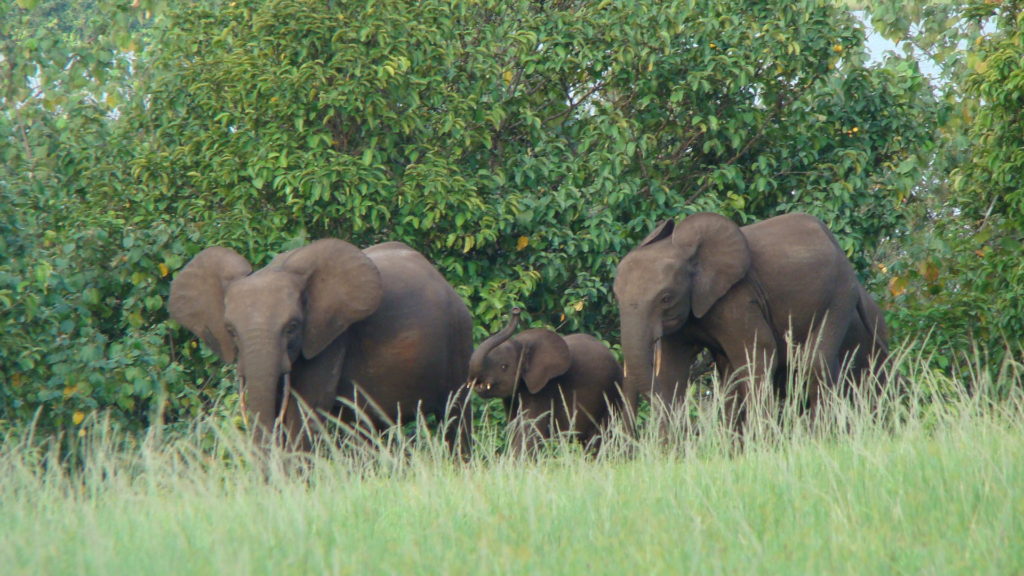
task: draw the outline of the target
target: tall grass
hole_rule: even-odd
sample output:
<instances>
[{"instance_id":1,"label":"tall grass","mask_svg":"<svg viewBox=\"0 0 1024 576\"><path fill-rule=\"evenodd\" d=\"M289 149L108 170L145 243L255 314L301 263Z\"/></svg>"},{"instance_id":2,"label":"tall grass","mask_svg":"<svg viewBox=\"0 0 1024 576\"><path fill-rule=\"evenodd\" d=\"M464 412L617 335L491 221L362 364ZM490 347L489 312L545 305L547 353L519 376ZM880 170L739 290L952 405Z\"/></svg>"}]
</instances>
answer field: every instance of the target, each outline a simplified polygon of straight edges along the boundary
<instances>
[{"instance_id":1,"label":"tall grass","mask_svg":"<svg viewBox=\"0 0 1024 576\"><path fill-rule=\"evenodd\" d=\"M746 573L811 574L1024 574L1024 407L1019 366L1008 362L994 378L976 357L951 377L927 370L924 360L907 354L897 359L907 377L900 393L850 402L833 398L813 423L793 404L763 407L784 414L753 419L739 449L732 430L722 424L720 395L690 398L690 410L666 418L656 410L636 440L615 433L595 458L568 441L554 442L538 458L517 458L498 452L504 434L491 425L478 430L471 461L453 462L440 438L426 430L411 437L394 431L372 443L322 444L309 454L256 449L245 435L219 421L196 421L192 433L170 437L156 431L140 439L119 435L101 420L91 423L80 443L80 463L68 467L54 446L17 429L0 440L0 574L613 574Z\"/></svg>"}]
</instances>

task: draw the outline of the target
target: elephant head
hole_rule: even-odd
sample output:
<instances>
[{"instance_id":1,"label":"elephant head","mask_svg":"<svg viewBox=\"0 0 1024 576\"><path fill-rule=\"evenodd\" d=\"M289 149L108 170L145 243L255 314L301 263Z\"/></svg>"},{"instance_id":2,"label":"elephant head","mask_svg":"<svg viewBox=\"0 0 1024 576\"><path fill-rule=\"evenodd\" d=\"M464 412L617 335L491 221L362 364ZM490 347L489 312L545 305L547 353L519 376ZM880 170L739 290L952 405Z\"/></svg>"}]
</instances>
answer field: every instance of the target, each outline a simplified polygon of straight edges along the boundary
<instances>
[{"instance_id":1,"label":"elephant head","mask_svg":"<svg viewBox=\"0 0 1024 576\"><path fill-rule=\"evenodd\" d=\"M698 213L684 219L678 225L672 220L664 221L619 263L614 284L614 292L620 308L621 338L625 363L624 389L634 402L637 391L649 389L660 367L660 342L662 337L677 332L690 320L703 318L717 301L748 273L751 260L746 239L735 223L719 215L708 213Z\"/></svg>"},{"instance_id":2,"label":"elephant head","mask_svg":"<svg viewBox=\"0 0 1024 576\"><path fill-rule=\"evenodd\" d=\"M470 363L470 385L482 398L511 398L522 382L530 393L537 393L552 379L564 374L571 366L570 350L564 339L553 332L543 329L532 329L524 331L513 337L519 320L520 308L513 308L508 324L499 332L486 339L472 355Z\"/></svg>"},{"instance_id":3,"label":"elephant head","mask_svg":"<svg viewBox=\"0 0 1024 576\"><path fill-rule=\"evenodd\" d=\"M266 267L254 273L245 258L229 248L213 247L202 250L172 281L168 306L171 317L201 338L225 363L237 362L245 408L264 432L272 430L285 405L290 373L297 362L317 356L352 324L366 318L376 310L382 298L382 282L378 269L361 250L342 240L324 239L278 256Z\"/></svg>"}]
</instances>

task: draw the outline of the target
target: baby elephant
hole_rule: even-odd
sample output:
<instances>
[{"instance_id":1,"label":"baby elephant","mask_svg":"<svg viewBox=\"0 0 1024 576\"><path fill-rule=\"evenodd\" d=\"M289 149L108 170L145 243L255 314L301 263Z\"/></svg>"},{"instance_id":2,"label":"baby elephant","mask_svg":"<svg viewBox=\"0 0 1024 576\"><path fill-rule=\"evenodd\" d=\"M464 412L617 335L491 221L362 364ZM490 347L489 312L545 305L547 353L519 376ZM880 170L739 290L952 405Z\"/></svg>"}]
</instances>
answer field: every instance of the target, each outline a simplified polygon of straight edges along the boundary
<instances>
[{"instance_id":1,"label":"baby elephant","mask_svg":"<svg viewBox=\"0 0 1024 576\"><path fill-rule=\"evenodd\" d=\"M611 408L621 406L620 386L622 381L622 369L608 348L594 337L582 333L563 337L548 329L527 329L514 336L521 310L514 308L507 326L483 342L471 357L469 380L471 388L484 398L503 398L509 422L515 425L511 440L511 449L516 453L533 452L541 441L561 433L570 433L589 450L598 449L598 433L607 422Z\"/></svg>"}]
</instances>

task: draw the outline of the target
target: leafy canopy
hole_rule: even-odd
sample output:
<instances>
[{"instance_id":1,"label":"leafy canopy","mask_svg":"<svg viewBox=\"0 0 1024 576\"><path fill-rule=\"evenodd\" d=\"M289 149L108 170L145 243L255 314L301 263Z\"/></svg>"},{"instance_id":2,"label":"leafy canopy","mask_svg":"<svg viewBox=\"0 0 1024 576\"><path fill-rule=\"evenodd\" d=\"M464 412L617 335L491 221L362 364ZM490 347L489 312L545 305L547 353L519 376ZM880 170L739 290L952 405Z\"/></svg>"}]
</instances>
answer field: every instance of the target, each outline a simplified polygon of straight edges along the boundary
<instances>
[{"instance_id":1,"label":"leafy canopy","mask_svg":"<svg viewBox=\"0 0 1024 576\"><path fill-rule=\"evenodd\" d=\"M927 82L906 59L867 64L861 23L829 1L469 1L240 0L138 5L95 0L98 19L84 22L52 64L45 96L5 105L3 138L13 144L24 134L48 151L40 156L9 145L2 194L34 207L16 231L4 229L5 248L22 256L6 266L0 293L13 302L4 323L4 349L24 336L12 326L25 325L37 347L1 369L29 385L10 393L17 418L42 405L55 423L67 425L82 411L113 404L123 407L125 421L144 422L156 398L169 398L167 418L190 412L218 398L221 370L187 332L168 324L162 305L171 276L200 248L214 244L231 245L260 267L278 252L314 238L335 235L361 245L397 238L426 253L465 298L477 321L477 337L500 326L511 303L523 305L535 321L614 340L618 322L609 289L617 261L659 220L711 209L744 223L787 211L805 210L825 219L861 270L867 273L875 245L901 225L901 208L928 164L937 107ZM94 63L99 73L70 70L91 32L118 20ZM43 7L25 4L3 25L22 35ZM31 70L43 57L6 47L3 56ZM32 72L15 77L15 84L32 85Z\"/></svg>"}]
</instances>

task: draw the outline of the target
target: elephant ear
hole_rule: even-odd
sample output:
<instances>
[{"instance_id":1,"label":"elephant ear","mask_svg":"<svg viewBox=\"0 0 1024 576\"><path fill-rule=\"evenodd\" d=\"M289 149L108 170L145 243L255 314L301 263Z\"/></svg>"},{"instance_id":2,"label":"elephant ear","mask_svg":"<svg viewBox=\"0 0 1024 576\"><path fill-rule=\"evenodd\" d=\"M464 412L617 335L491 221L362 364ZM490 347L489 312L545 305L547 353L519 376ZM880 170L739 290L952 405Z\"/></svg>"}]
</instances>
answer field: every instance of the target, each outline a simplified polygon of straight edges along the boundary
<instances>
[{"instance_id":1,"label":"elephant ear","mask_svg":"<svg viewBox=\"0 0 1024 576\"><path fill-rule=\"evenodd\" d=\"M306 280L304 295L306 306L306 314L303 337L303 356L308 359L316 356L352 324L368 317L379 307L383 294L383 284L379 270L365 253L348 242L336 239L322 239L293 251L280 261L281 267L287 271L304 276Z\"/></svg>"},{"instance_id":2,"label":"elephant ear","mask_svg":"<svg viewBox=\"0 0 1024 576\"><path fill-rule=\"evenodd\" d=\"M695 271L691 294L691 310L697 318L703 317L714 304L748 273L751 263L749 248L745 237L736 224L723 216L711 213L697 213L686 218L674 231L672 240L675 244L694 246L696 250L693 258Z\"/></svg>"},{"instance_id":3,"label":"elephant ear","mask_svg":"<svg viewBox=\"0 0 1024 576\"><path fill-rule=\"evenodd\" d=\"M571 355L568 345L561 336L549 330L543 329L530 329L522 332L514 339L523 346L523 357L522 376L530 393L537 393L547 385L549 381L567 372L571 365Z\"/></svg>"},{"instance_id":4,"label":"elephant ear","mask_svg":"<svg viewBox=\"0 0 1024 576\"><path fill-rule=\"evenodd\" d=\"M672 235L675 228L675 221L670 219L660 222L650 234L641 241L638 247L646 246L669 237Z\"/></svg>"},{"instance_id":5,"label":"elephant ear","mask_svg":"<svg viewBox=\"0 0 1024 576\"><path fill-rule=\"evenodd\" d=\"M231 363L235 361L235 346L225 326L225 294L228 286L236 280L251 274L252 268L248 261L235 251L224 247L214 246L203 250L179 272L171 283L168 309L171 317L203 340L224 362Z\"/></svg>"}]
</instances>

